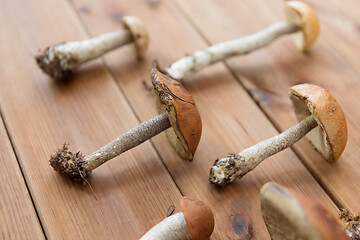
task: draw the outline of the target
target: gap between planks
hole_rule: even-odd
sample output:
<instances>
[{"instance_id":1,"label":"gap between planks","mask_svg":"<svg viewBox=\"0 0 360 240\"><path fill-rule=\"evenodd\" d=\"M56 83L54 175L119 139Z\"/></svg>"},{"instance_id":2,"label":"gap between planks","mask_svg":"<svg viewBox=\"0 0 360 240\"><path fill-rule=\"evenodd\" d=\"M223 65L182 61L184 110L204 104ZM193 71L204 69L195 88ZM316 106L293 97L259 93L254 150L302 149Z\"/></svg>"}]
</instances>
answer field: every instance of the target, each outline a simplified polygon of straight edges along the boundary
<instances>
[{"instance_id":1,"label":"gap between planks","mask_svg":"<svg viewBox=\"0 0 360 240\"><path fill-rule=\"evenodd\" d=\"M346 170L342 169L343 170L340 174L339 177L332 181L320 172L321 168L320 165L315 164L317 163L312 164L309 157L310 155L305 153L308 150L313 151L309 149L310 144L305 146L299 145L294 145L293 147L294 153L298 156L302 156L302 158L299 157L305 167L309 166L312 167L313 171L309 171L310 173L314 173L318 176L316 179L317 181L321 181L322 184L319 183L327 193L329 197L331 196L334 201L339 206L346 206L351 209L352 208L355 213L356 211L356 197L354 200L354 194L350 194L354 191L349 188L347 192L346 190L344 195L340 194L341 189L339 185L333 186L332 184L336 183L336 180L341 180L345 181L347 177L346 176ZM321 68L322 67L321 63L325 64L329 64L336 69L336 66L333 64L338 64L344 67L344 76L349 76L349 81L346 81L347 84L353 84L357 83L353 80L358 80L360 75L358 71L354 68L353 64L348 64L349 61L344 60L344 56L338 52L342 50L340 49L336 50L328 41L326 38L320 38L319 41L320 49L325 49L330 50L330 56L333 56L334 61L328 61L320 62L319 68L320 66L319 72L323 73L328 74L328 76L333 76L338 79L340 78L339 72L334 75L329 75L329 71L328 72ZM281 111L277 111L275 107L267 106L265 105L261 108L265 111L269 111L268 116L273 116L272 118L270 117L269 119L274 125L277 129L284 129L280 127L282 122L280 118L276 118L276 113L281 113ZM343 153L344 160L349 160L349 156L350 150L355 148L354 143L347 147L347 152ZM182 6L186 11L190 13L189 15L195 19L197 16L191 15L191 10L187 7L186 2L184 5L179 0L178 4ZM210 34L209 29L205 29L203 34L207 34L215 43L217 38ZM356 124L354 124L355 119L353 119L349 116L348 120L348 124L351 127L356 127ZM227 64L233 68L237 75L239 73L235 71L237 66L235 62L230 62L230 59ZM198 17L200 21L199 20L198 26L204 26L204 23L201 21L205 18ZM280 71L280 78L284 81L284 71ZM245 86L247 85L246 81L240 75L238 81L244 81ZM356 139L356 134L351 134L353 135L349 135L350 140ZM320 52L319 58L324 58L324 52ZM357 95L353 93L352 98L353 102ZM303 75L299 74L304 78L305 76L309 79L309 75ZM347 161L346 166L350 165L351 161ZM323 85L317 81L312 83ZM345 99L343 105L349 104L348 100L347 104ZM353 176L356 176L355 171L352 171ZM315 80L317 78L310 77L311 80ZM305 68L310 66L303 64ZM256 76L256 72L255 75L249 74L253 77ZM334 80L334 78L330 77L330 79ZM342 95L345 96L344 99L346 98L346 94ZM334 175L338 173L332 172ZM318 79L320 74L318 74L317 77ZM334 87L329 84L329 87ZM277 126L276 122L280 123ZM248 31L250 29L245 27ZM263 52L261 56L265 55ZM292 85L297 84L296 83L290 84ZM254 96L256 100L256 93ZM315 157L319 160L321 158ZM349 108L354 110L354 105L353 108ZM316 58L314 58L316 64ZM315 68L309 68L313 70ZM321 76L320 79L324 79ZM328 169L325 166L324 169ZM353 181L356 179L353 177ZM248 63L252 62L250 60ZM327 69L332 69L331 67ZM349 205L349 204L353 206L351 207ZM247 63L247 60L244 61ZM335 88L332 89L335 90ZM341 90L338 91L341 92ZM350 141L347 142L350 143ZM326 26L326 21L325 24ZM263 50L266 51L268 50ZM302 69L305 70L307 69ZM354 160L356 159L351 159ZM335 170L336 172L336 167ZM326 187L323 186L328 186ZM270 51L271 54L271 50Z\"/></svg>"},{"instance_id":2,"label":"gap between planks","mask_svg":"<svg viewBox=\"0 0 360 240\"><path fill-rule=\"evenodd\" d=\"M32 205L34 211L36 215L37 221L38 222L42 232L45 239L48 239L44 228L42 223L32 195L28 184L26 180L25 173L24 175L22 164L21 166L21 161L19 161L19 156L16 150L16 148L11 137L11 135L6 123L6 121L0 106L0 122L2 122L2 124L0 123L4 128L7 138L9 142L15 158L17 163L17 165L21 174L24 185L25 185L26 191L28 195Z\"/></svg>"},{"instance_id":3,"label":"gap between planks","mask_svg":"<svg viewBox=\"0 0 360 240\"><path fill-rule=\"evenodd\" d=\"M306 162L298 151L292 146L290 147L302 164L309 172L311 175L335 204L339 210L345 206L342 201L332 194L330 190L326 186ZM221 61L232 76L239 84L258 107L260 110L266 117L274 127L278 133L281 133L281 129L277 123L263 108L255 98L255 96L250 93L250 90L245 87L243 83L239 77L235 72L228 64L226 60ZM177 8L184 16L189 22L200 36L201 36L208 46L214 45L206 36L195 23L194 21L180 4L176 1L172 1ZM334 51L338 53L341 57L342 55L337 52L334 47ZM330 45L332 48L334 46Z\"/></svg>"},{"instance_id":4,"label":"gap between planks","mask_svg":"<svg viewBox=\"0 0 360 240\"><path fill-rule=\"evenodd\" d=\"M142 122L134 107L131 103L120 84L115 75L111 69L108 65L106 61L103 57L100 57L101 61L102 64L111 77L112 81L114 81L120 92L123 95L126 102L127 103L138 122L138 124ZM85 36L89 38L93 37L84 21L82 19L74 4L73 4L72 0L67 0L69 7L79 23L82 27ZM174 177L168 168L163 159L157 148L153 142L152 139L147 140L149 141L152 147L153 147L163 166L166 170L167 171L176 187L182 196L184 196L183 192L175 180Z\"/></svg>"},{"instance_id":5,"label":"gap between planks","mask_svg":"<svg viewBox=\"0 0 360 240\"><path fill-rule=\"evenodd\" d=\"M191 32L194 33L195 37L199 39L201 39L202 43L204 43L202 38L199 37L198 33L196 33L191 25L190 25L189 29L191 28ZM176 15L177 17L179 16L183 16L183 14L182 13L178 11L178 9L173 6L171 7L174 9L176 9L176 12L180 15ZM193 194L195 193L192 191L193 190L188 188L184 187L184 191L186 194L186 190L187 191ZM332 200L329 198L327 194L324 194L331 204L334 205L334 208L336 208ZM233 79L232 78L229 74L225 72L225 75L228 75L227 79L232 79L231 81L232 82L236 79ZM310 176L308 177L312 179L312 178L308 171L304 168L303 172L306 172L306 175ZM315 184L318 186L318 190L322 189L315 180L314 183ZM261 111L259 108L255 107L253 108L257 110L255 111L261 113ZM105 57L105 58L108 63L110 67L111 65L111 61L107 61L109 60ZM183 23L184 23L188 22L184 17L183 19ZM162 153L162 149L160 145L159 147L160 153ZM253 99L249 99L249 102L253 103ZM141 112L138 113L140 114L138 115L143 116L143 113ZM258 189L256 189L256 197L258 194ZM112 68L114 72L115 74L116 72L115 68ZM264 115L264 119L266 119L266 123L268 119ZM93 25L88 24L89 28L92 26ZM244 97L245 95L247 100L248 95L247 97L245 93L244 92ZM300 166L302 165L302 164L295 162ZM234 209L229 209L229 211L234 211ZM269 122L269 127L273 127L272 126ZM241 92L244 90L241 88L240 87L239 90L241 89ZM133 105L137 106L135 101ZM102 27L97 29L99 30L98 33L100 30L98 29L100 29L104 28ZM171 170L171 161L170 164L167 162L169 164ZM127 85L121 85L124 86L124 90L126 86ZM181 186L181 179L179 182ZM251 214L248 212L246 212L246 214ZM255 182L251 182L252 185ZM166 160L167 161L167 158L163 158ZM244 214L245 214L245 212L241 212ZM156 143L156 140L153 141ZM87 22L86 20L83 21ZM235 87L237 84L236 82ZM246 183L246 180L242 180L245 181ZM132 98L130 97L129 97L130 99ZM294 157L296 157L295 154ZM232 188L230 187L229 187L230 189ZM254 190L254 189L255 188L251 189ZM258 214L258 213L259 212L255 213ZM128 91L127 93L129 94ZM265 230L265 225L264 228ZM265 238L260 238L263 239ZM80 4L79 6L81 6ZM100 24L99 26L101 26ZM221 68L223 68L222 66ZM131 96L130 94L129 96ZM207 168L206 170L208 170ZM206 186L208 186L207 184ZM235 204L234 206L236 206ZM238 211L237 213L239 213ZM256 216L258 216L257 214ZM105 25L106 27L106 24ZM175 175L176 177L176 174ZM191 188L191 185L190 187ZM205 195L206 197L206 194Z\"/></svg>"}]
</instances>

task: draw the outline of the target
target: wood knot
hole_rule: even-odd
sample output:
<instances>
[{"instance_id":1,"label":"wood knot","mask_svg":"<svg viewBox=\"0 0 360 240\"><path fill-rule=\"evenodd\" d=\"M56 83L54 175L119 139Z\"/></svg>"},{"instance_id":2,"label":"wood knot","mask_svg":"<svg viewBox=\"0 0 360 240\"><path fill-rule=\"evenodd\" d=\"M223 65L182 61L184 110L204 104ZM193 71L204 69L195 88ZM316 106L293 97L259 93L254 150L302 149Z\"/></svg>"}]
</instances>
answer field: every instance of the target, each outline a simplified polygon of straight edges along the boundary
<instances>
[{"instance_id":1,"label":"wood knot","mask_svg":"<svg viewBox=\"0 0 360 240\"><path fill-rule=\"evenodd\" d=\"M248 240L252 238L252 222L250 218L241 216L242 215L236 215L233 217L232 224L232 228L236 235L240 236L239 240Z\"/></svg>"},{"instance_id":2,"label":"wood knot","mask_svg":"<svg viewBox=\"0 0 360 240\"><path fill-rule=\"evenodd\" d=\"M80 7L79 10L80 13L89 14L90 12L90 10L88 6L83 5L83 6Z\"/></svg>"},{"instance_id":3,"label":"wood knot","mask_svg":"<svg viewBox=\"0 0 360 240\"><path fill-rule=\"evenodd\" d=\"M159 6L161 2L158 0L150 0L147 2L148 4L151 8L155 8L159 7Z\"/></svg>"},{"instance_id":4,"label":"wood knot","mask_svg":"<svg viewBox=\"0 0 360 240\"><path fill-rule=\"evenodd\" d=\"M124 16L122 13L118 12L113 12L111 18L112 16L112 19L116 22L122 23L122 19Z\"/></svg>"}]
</instances>

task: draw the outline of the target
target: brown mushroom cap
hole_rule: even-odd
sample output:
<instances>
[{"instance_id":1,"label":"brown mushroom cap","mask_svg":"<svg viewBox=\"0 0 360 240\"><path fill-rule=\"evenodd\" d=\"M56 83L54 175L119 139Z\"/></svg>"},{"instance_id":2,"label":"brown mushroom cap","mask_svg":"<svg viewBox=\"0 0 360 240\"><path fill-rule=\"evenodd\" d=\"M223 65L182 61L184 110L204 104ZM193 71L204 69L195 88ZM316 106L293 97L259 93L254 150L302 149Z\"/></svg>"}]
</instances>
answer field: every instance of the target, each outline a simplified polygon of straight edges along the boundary
<instances>
[{"instance_id":1,"label":"brown mushroom cap","mask_svg":"<svg viewBox=\"0 0 360 240\"><path fill-rule=\"evenodd\" d=\"M329 240L342 240L349 239L346 234L341 224L335 215L322 206L321 204L294 190L286 188L276 183L269 182L263 186L260 192L261 204L261 209L264 221L270 234L272 240L290 240L294 239Z\"/></svg>"},{"instance_id":2,"label":"brown mushroom cap","mask_svg":"<svg viewBox=\"0 0 360 240\"><path fill-rule=\"evenodd\" d=\"M156 94L160 97L157 106L160 113L167 111L172 128L166 130L169 141L175 150L183 159L192 160L200 139L202 131L202 124L199 112L189 92L178 82L163 74L155 67L151 71L152 80Z\"/></svg>"},{"instance_id":3,"label":"brown mushroom cap","mask_svg":"<svg viewBox=\"0 0 360 240\"><path fill-rule=\"evenodd\" d=\"M346 118L338 102L327 90L315 85L309 84L300 84L290 88L289 93L297 118L300 121L312 114L319 125L317 127L307 134L307 138L313 145L324 157L328 162L334 162L338 160L345 148L347 141L348 134Z\"/></svg>"},{"instance_id":4,"label":"brown mushroom cap","mask_svg":"<svg viewBox=\"0 0 360 240\"><path fill-rule=\"evenodd\" d=\"M211 209L202 202L202 201L185 197L181 197L180 201L180 205L185 218L186 223L189 231L194 240L208 240L213 232L214 226L214 218Z\"/></svg>"},{"instance_id":5,"label":"brown mushroom cap","mask_svg":"<svg viewBox=\"0 0 360 240\"><path fill-rule=\"evenodd\" d=\"M318 18L316 14L310 6L303 2L299 1L286 1L286 14L288 21L302 26L302 30L297 32L293 34L295 44L299 49L303 51L310 47L314 43L318 36L320 31L320 24Z\"/></svg>"},{"instance_id":6,"label":"brown mushroom cap","mask_svg":"<svg viewBox=\"0 0 360 240\"><path fill-rule=\"evenodd\" d=\"M131 33L133 37L135 44L136 48L136 53L138 58L141 58L148 46L149 42L149 36L145 26L143 22L138 18L131 16L127 16L122 18L122 23L126 29L128 29Z\"/></svg>"}]
</instances>

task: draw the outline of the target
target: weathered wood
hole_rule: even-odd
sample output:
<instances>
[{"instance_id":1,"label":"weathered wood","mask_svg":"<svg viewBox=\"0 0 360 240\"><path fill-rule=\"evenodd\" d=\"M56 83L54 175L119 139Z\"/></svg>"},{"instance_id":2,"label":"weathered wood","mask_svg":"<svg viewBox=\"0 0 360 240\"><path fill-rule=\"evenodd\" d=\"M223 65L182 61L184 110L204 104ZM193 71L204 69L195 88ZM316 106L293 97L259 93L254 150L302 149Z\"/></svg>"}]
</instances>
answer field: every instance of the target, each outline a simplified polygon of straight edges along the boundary
<instances>
[{"instance_id":1,"label":"weathered wood","mask_svg":"<svg viewBox=\"0 0 360 240\"><path fill-rule=\"evenodd\" d=\"M253 101L226 69L223 64L216 64L193 77L185 83L195 100L201 114L203 123L203 136L193 162L189 164L180 160L166 142L165 136L161 135L153 141L161 156L184 195L198 198L210 205L214 212L216 220L215 232L211 239L236 239L242 237L247 240L251 234L254 239L264 239L268 237L260 212L259 191L262 185L268 181L276 181L285 185L300 189L308 195L321 201L325 205L336 211L336 207L290 149L269 159L247 176L224 189L218 189L208 183L209 170L214 160L229 153L238 151L278 133ZM165 67L186 54L207 46L204 41L189 22L174 4L168 1L147 1L125 2L112 0L100 1L73 0L75 6L92 36L119 28L121 16L134 15L143 19L149 29L151 41L150 48L142 62L134 62L136 57L130 57L130 49L122 49L105 56L105 62L116 78L120 87L126 95L133 108L142 121L156 114L156 110L152 103L152 93L146 89L150 85L149 78L151 63L154 59L159 60L161 66ZM154 217L158 222L162 219L158 217Z\"/></svg>"},{"instance_id":2,"label":"weathered wood","mask_svg":"<svg viewBox=\"0 0 360 240\"><path fill-rule=\"evenodd\" d=\"M4 127L2 119L0 119L0 168L1 170L0 179L0 239L44 239L44 237L39 221L24 181L22 174L15 156Z\"/></svg>"},{"instance_id":3,"label":"weathered wood","mask_svg":"<svg viewBox=\"0 0 360 240\"><path fill-rule=\"evenodd\" d=\"M294 124L296 120L291 108L291 104L288 99L287 88L298 83L305 82L313 83L322 86L327 89L338 99L347 117L349 130L349 141L344 153L337 164L329 164L313 149L310 143L305 140L293 147L306 165L339 206L348 207L356 213L360 210L358 198L359 187L358 179L360 164L358 160L360 135L356 129L360 126L360 108L358 104L358 94L360 90L360 74L350 65L321 37L308 52L302 54L295 48L291 38L284 37L267 48L246 56L231 59L227 62L234 73L265 112L277 128L282 131ZM284 20L284 2L279 0L266 5L260 0L210 2L206 1L177 1L182 8L201 32L211 43L215 43L247 35L263 28L275 22ZM342 41L344 37L339 32L333 31L332 41ZM331 3L319 3L313 6L316 12L322 13L323 6ZM329 21L322 21L321 24L323 29L336 29L328 25L333 23ZM356 58L359 53L355 48L351 54L349 49L347 53ZM354 15L358 12L358 8L353 8ZM323 7L325 9L330 9L328 5ZM334 4L332 8L338 6ZM328 34L326 40L330 38Z\"/></svg>"},{"instance_id":4,"label":"weathered wood","mask_svg":"<svg viewBox=\"0 0 360 240\"><path fill-rule=\"evenodd\" d=\"M317 11L322 24L321 35L330 45L352 65L360 72L360 62L358 57L360 52L360 46L359 42L360 34L360 20L359 16L360 2L356 0L346 0L342 1L330 0L328 4L322 4L321 2L313 0L307 0L307 2L313 6Z\"/></svg>"},{"instance_id":5,"label":"weathered wood","mask_svg":"<svg viewBox=\"0 0 360 240\"><path fill-rule=\"evenodd\" d=\"M73 182L61 176L49 166L49 158L66 140L70 145L70 149L74 151L80 150L85 154L91 152L137 124L137 120L124 97L111 77L104 68L100 60L86 66L89 71L78 74L72 83L60 85L56 84L38 69L33 57L40 48L63 41L85 39L84 30L68 1L3 1L0 13L1 44L0 53L2 61L0 68L0 103L12 140L17 151L22 168L46 235L50 239L137 239L162 218L166 217L166 211L170 205L175 205L178 211L180 193L150 142L146 142L138 147L109 162L92 173L89 181L92 187L93 193L88 186ZM17 189L15 183L8 189ZM17 206L23 201L19 199Z\"/></svg>"}]
</instances>

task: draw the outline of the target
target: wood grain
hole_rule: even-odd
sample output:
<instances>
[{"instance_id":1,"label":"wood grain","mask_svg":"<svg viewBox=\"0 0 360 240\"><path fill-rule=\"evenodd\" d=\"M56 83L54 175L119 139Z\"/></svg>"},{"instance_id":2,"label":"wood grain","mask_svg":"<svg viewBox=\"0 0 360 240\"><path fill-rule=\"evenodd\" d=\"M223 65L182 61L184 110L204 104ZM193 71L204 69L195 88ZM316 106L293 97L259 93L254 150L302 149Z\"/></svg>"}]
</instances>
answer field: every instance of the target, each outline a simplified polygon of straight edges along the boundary
<instances>
[{"instance_id":1,"label":"wood grain","mask_svg":"<svg viewBox=\"0 0 360 240\"><path fill-rule=\"evenodd\" d=\"M329 1L329 4L322 4L318 1L311 0L307 0L307 2L316 9L322 24L321 34L324 39L347 61L359 71L360 71L360 63L358 59L358 54L360 51L360 45L358 44L360 36L360 20L359 16L360 2L355 0L345 0L340 2L335 0Z\"/></svg>"},{"instance_id":2,"label":"wood grain","mask_svg":"<svg viewBox=\"0 0 360 240\"><path fill-rule=\"evenodd\" d=\"M49 167L49 156L67 140L72 151L80 150L85 154L93 151L139 123L137 119L113 80L100 61L96 61L88 65L90 72L83 72L76 76L72 83L60 85L56 84L38 69L33 58L38 49L63 41L85 39L84 30L67 1L20 1L2 1L0 17L2 38L0 54L3 64L0 65L0 103L12 140L17 151L20 162L41 221L48 239L137 239L160 219L165 218L169 205L175 205L178 212L180 193L150 142L146 142L140 146L116 158L93 172L90 181L93 191L86 185L76 184L62 177ZM17 188L15 184L10 189ZM20 199L16 206L21 203Z\"/></svg>"},{"instance_id":3,"label":"wood grain","mask_svg":"<svg viewBox=\"0 0 360 240\"><path fill-rule=\"evenodd\" d=\"M180 160L166 142L166 138L162 135L153 140L156 147L175 181L184 195L201 199L213 209L216 220L216 229L211 239L249 239L249 234L255 239L265 239L269 238L262 220L260 210L259 191L262 185L269 181L276 181L285 185L299 189L314 198L319 200L336 212L336 207L291 150L287 150L271 158L241 180L224 189L218 189L209 184L207 179L210 167L215 159L240 150L277 133L266 117L243 89L222 64L216 64L193 77L186 82L186 86L192 94L201 114L203 123L203 135L193 162L189 164ZM130 48L124 47L105 56L105 63L116 78L120 87L125 94L139 118L144 120L155 114L156 110L152 103L152 94L146 89L149 84L149 73L153 60L157 59L163 67L186 54L205 47L206 43L196 31L192 25L173 3L169 1L139 1L124 2L112 0L98 1L73 0L73 4L83 20L85 26L93 36L109 31L121 28L120 20L122 16L134 15L143 19L149 30L151 39L150 48L142 62L135 62L135 57L131 55Z\"/></svg>"},{"instance_id":4,"label":"wood grain","mask_svg":"<svg viewBox=\"0 0 360 240\"><path fill-rule=\"evenodd\" d=\"M358 93L360 89L360 75L332 46L327 43L328 39L332 38L332 42L342 42L343 36L331 25L333 21L321 21L322 29L334 29L333 36L326 35L326 42L322 36L310 50L304 54L297 51L289 37L284 37L266 48L242 57L237 57L227 61L231 69L255 100L261 107L277 128L282 131L294 124L296 121L291 109L291 104L288 99L287 88L298 83L308 82L319 85L329 90L339 101L347 118L349 130L349 138L347 148L337 164L327 164L306 140L294 145L294 149L298 153L305 164L339 206L348 207L355 212L360 211L359 200L358 170L360 166L358 157L360 136L357 130L360 123L360 110ZM186 14L208 40L209 42L214 43L247 35L259 30L272 23L284 20L284 3L280 0L264 5L264 1L254 0L230 1L223 2L217 1L176 1ZM314 6L315 11L321 13L336 8L337 4L333 3L319 3ZM342 56L348 54L358 58L359 52L349 44L347 52L341 50ZM348 11L359 12L355 8L351 9L347 6ZM336 11L341 16L345 12ZM347 59L355 65L354 61L349 58ZM341 19L348 19L344 15Z\"/></svg>"},{"instance_id":5,"label":"wood grain","mask_svg":"<svg viewBox=\"0 0 360 240\"><path fill-rule=\"evenodd\" d=\"M0 121L0 167L1 171L0 178L0 237L2 239L44 239L44 237L39 221L24 181L23 177L6 132L2 119Z\"/></svg>"}]
</instances>

